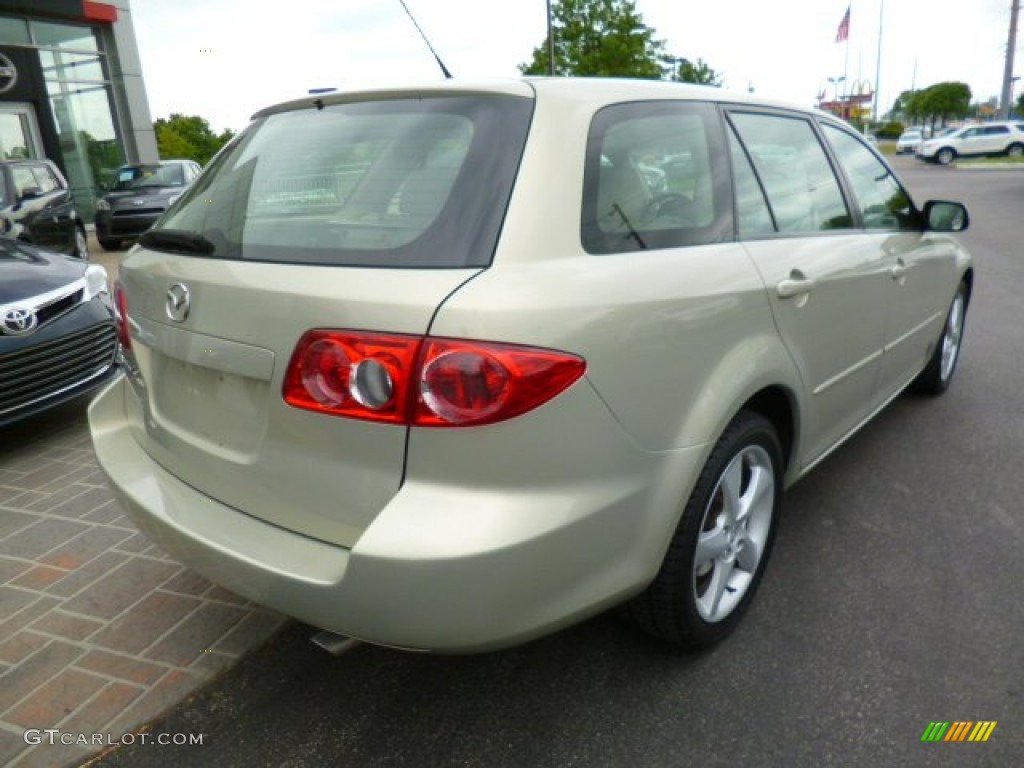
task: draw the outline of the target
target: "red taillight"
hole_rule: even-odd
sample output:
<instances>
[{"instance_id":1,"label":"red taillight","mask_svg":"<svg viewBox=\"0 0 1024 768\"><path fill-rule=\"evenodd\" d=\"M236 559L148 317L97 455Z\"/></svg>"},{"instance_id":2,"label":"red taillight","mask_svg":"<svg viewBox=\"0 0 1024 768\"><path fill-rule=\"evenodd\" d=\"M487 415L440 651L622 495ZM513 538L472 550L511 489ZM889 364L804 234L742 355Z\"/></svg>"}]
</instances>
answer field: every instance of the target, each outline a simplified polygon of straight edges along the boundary
<instances>
[{"instance_id":1,"label":"red taillight","mask_svg":"<svg viewBox=\"0 0 1024 768\"><path fill-rule=\"evenodd\" d=\"M284 399L292 406L344 416L396 423L406 423L408 410L408 388L420 343L419 337L359 332L312 330L303 335L294 351L284 383Z\"/></svg>"},{"instance_id":2,"label":"red taillight","mask_svg":"<svg viewBox=\"0 0 1024 768\"><path fill-rule=\"evenodd\" d=\"M118 279L114 285L114 299L115 321L118 336L121 343L125 350L131 350L131 340L128 317L128 307L126 295L121 283Z\"/></svg>"},{"instance_id":3,"label":"red taillight","mask_svg":"<svg viewBox=\"0 0 1024 768\"><path fill-rule=\"evenodd\" d=\"M586 362L576 356L551 350L496 343L361 332L316 330L307 332L298 343L285 378L284 399L293 406L348 417L432 427L481 425L505 420L535 408L565 390L583 374Z\"/></svg>"},{"instance_id":4,"label":"red taillight","mask_svg":"<svg viewBox=\"0 0 1024 768\"><path fill-rule=\"evenodd\" d=\"M511 418L539 406L564 390L583 374L586 365L581 358L557 351L494 343L427 338L424 343L419 379L419 396L414 423L423 426L462 426L486 424Z\"/></svg>"}]
</instances>

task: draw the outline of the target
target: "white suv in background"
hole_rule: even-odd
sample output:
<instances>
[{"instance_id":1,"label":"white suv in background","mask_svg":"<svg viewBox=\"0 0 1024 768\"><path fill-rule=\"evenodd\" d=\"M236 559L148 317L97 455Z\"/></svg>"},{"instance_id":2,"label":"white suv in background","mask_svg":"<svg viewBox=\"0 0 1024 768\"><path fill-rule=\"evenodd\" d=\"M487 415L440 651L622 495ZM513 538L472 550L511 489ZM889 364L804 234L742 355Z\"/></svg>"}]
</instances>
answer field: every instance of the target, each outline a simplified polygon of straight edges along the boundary
<instances>
[{"instance_id":1,"label":"white suv in background","mask_svg":"<svg viewBox=\"0 0 1024 768\"><path fill-rule=\"evenodd\" d=\"M923 142L918 148L916 154L919 159L936 162L945 166L960 156L981 156L1004 155L1012 157L1021 157L1024 153L1024 122L993 122L983 124L967 126L948 134Z\"/></svg>"}]
</instances>

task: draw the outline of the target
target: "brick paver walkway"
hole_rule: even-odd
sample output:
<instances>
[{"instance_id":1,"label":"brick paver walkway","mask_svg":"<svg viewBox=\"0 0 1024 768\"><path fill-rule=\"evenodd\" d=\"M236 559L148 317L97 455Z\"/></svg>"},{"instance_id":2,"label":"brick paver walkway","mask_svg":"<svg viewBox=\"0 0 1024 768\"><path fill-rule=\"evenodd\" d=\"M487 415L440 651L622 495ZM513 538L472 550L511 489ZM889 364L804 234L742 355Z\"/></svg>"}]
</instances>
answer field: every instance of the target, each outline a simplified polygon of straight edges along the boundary
<instances>
[{"instance_id":1,"label":"brick paver walkway","mask_svg":"<svg viewBox=\"0 0 1024 768\"><path fill-rule=\"evenodd\" d=\"M114 500L93 455L82 403L0 432L0 766L75 766L100 747L81 745L81 735L101 734L104 743L137 730L271 635L284 623L281 617L261 609L212 584L167 557L134 528ZM35 734L26 729L58 729L65 744L30 744Z\"/></svg>"}]
</instances>

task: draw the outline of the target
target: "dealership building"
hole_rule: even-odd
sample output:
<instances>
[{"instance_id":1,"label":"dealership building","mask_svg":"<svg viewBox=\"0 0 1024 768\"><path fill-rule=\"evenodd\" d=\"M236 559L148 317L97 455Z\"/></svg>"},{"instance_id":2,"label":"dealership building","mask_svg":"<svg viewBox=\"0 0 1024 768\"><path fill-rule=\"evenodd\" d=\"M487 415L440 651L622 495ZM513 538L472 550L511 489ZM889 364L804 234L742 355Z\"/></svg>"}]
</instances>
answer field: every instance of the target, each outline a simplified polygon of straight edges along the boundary
<instances>
[{"instance_id":1,"label":"dealership building","mask_svg":"<svg viewBox=\"0 0 1024 768\"><path fill-rule=\"evenodd\" d=\"M86 221L91 221L98 184L124 162L156 162L158 155L128 0L0 0L0 159L47 157L56 162L70 183L77 205Z\"/></svg>"}]
</instances>

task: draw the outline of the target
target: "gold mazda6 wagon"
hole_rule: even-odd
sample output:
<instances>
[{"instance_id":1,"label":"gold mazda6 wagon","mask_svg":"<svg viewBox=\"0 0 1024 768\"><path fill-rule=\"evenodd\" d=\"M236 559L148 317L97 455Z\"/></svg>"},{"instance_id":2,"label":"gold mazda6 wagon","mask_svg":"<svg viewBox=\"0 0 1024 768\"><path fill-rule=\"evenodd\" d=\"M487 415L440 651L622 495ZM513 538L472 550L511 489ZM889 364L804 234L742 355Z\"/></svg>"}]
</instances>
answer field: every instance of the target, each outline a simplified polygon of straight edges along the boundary
<instances>
[{"instance_id":1,"label":"gold mazda6 wagon","mask_svg":"<svg viewBox=\"0 0 1024 768\"><path fill-rule=\"evenodd\" d=\"M947 389L956 368L973 281L972 259L951 235L969 223L963 205L938 200L917 206L882 158L851 127L828 115L725 91L671 83L614 80L526 79L496 82L448 81L438 85L313 96L261 110L125 259L115 293L126 371L91 404L90 423L98 459L132 518L171 555L238 594L338 634L399 648L457 652L492 649L528 640L616 605L642 629L686 648L708 647L732 631L752 599L769 558L784 486L793 483L910 385L936 395Z\"/></svg>"}]
</instances>

